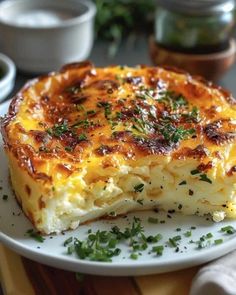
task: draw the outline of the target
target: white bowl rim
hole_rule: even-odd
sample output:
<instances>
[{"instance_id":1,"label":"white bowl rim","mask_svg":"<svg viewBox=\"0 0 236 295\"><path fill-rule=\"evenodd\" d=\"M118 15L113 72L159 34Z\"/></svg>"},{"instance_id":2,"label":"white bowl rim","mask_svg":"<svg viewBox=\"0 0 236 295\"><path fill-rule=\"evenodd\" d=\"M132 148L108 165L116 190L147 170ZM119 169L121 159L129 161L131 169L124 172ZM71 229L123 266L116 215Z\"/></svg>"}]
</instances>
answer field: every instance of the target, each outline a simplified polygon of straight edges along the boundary
<instances>
[{"instance_id":1,"label":"white bowl rim","mask_svg":"<svg viewBox=\"0 0 236 295\"><path fill-rule=\"evenodd\" d=\"M80 15L70 18L71 19L61 20L58 24L54 24L52 25L39 27L35 26L30 27L32 26L23 25L8 21L4 20L0 15L0 25L2 25L16 29L33 30L53 30L61 28L64 28L79 24L89 20L95 16L96 12L96 6L92 1L88 0L85 1L81 0L68 0L63 3L65 3L72 2L81 4L82 5L86 8L86 11ZM0 11L16 4L27 2L34 3L36 6L39 2L41 5L43 1L39 0L8 0L0 3ZM45 0L44 3L52 3L57 4L57 1L53 0Z\"/></svg>"},{"instance_id":2,"label":"white bowl rim","mask_svg":"<svg viewBox=\"0 0 236 295\"><path fill-rule=\"evenodd\" d=\"M16 71L16 67L14 63L9 57L4 54L0 53L0 61L5 65L7 69L2 79L0 79L0 89L7 86L7 84L11 83L12 81L15 77Z\"/></svg>"}]
</instances>

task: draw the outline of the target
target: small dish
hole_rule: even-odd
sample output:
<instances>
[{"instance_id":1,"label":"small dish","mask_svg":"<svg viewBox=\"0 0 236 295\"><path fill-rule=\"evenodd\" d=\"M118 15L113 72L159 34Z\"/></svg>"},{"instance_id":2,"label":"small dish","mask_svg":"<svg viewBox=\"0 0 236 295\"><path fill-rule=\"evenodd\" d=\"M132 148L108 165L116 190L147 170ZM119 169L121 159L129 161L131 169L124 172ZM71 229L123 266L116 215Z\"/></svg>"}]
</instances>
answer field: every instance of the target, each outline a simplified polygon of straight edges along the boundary
<instances>
[{"instance_id":1,"label":"small dish","mask_svg":"<svg viewBox=\"0 0 236 295\"><path fill-rule=\"evenodd\" d=\"M15 65L12 60L5 55L0 53L0 102L4 100L10 93L14 86L15 81L15 77L16 71Z\"/></svg>"},{"instance_id":2,"label":"small dish","mask_svg":"<svg viewBox=\"0 0 236 295\"><path fill-rule=\"evenodd\" d=\"M75 0L33 0L12 0L0 2L0 35L2 46L2 51L12 58L18 68L24 72L35 73L43 73L59 69L62 64L85 60L90 53L93 43L94 30L93 27L94 18L96 11L96 6L91 1Z\"/></svg>"},{"instance_id":3,"label":"small dish","mask_svg":"<svg viewBox=\"0 0 236 295\"><path fill-rule=\"evenodd\" d=\"M154 64L158 66L168 65L180 68L194 75L198 75L202 76L208 80L216 81L225 74L230 67L235 63L236 55L236 42L233 38L230 40L228 48L222 51L216 53L202 54L195 54L183 53L167 49L161 46L151 37L149 41L149 50L151 59Z\"/></svg>"}]
</instances>

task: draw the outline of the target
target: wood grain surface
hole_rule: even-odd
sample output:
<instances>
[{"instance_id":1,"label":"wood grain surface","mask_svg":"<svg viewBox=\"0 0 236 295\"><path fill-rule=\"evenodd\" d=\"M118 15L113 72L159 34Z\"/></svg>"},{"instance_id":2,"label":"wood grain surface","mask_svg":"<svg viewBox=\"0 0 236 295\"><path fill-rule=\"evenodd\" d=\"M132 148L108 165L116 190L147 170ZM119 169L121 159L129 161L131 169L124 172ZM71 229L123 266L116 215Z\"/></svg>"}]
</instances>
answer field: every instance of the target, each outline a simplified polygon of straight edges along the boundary
<instances>
[{"instance_id":1,"label":"wood grain surface","mask_svg":"<svg viewBox=\"0 0 236 295\"><path fill-rule=\"evenodd\" d=\"M178 294L185 295L189 294L192 279L198 270L197 267L169 273L145 276L133 277L111 277L87 275L78 276L73 272L66 271L47 266L33 261L26 258L21 257L4 246L0 245L0 280L2 284L4 295L80 295L174 295Z\"/></svg>"}]
</instances>

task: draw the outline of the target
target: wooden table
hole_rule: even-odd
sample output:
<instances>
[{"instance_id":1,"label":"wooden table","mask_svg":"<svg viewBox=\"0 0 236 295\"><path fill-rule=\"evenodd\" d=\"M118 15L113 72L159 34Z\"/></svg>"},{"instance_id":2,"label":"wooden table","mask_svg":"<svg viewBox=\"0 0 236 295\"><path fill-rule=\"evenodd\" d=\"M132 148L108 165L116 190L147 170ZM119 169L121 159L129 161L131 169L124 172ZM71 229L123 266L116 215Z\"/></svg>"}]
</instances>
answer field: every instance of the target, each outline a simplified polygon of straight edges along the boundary
<instances>
[{"instance_id":1,"label":"wooden table","mask_svg":"<svg viewBox=\"0 0 236 295\"><path fill-rule=\"evenodd\" d=\"M110 277L85 275L81 278L77 279L75 273L57 269L23 258L0 244L0 278L5 295L58 295L62 294L71 295L126 295L173 295L178 294L185 295L189 294L191 282L198 269L197 267L179 271L164 274L144 276L134 277Z\"/></svg>"}]
</instances>

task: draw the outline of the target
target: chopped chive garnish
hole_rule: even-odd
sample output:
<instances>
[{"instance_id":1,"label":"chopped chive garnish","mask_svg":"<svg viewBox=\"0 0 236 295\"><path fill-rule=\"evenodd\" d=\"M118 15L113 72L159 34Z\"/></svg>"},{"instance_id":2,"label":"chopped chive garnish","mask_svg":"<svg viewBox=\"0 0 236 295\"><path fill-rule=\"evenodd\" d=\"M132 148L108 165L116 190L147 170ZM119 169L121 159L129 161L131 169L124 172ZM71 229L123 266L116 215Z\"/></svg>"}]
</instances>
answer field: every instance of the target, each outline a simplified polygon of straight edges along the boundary
<instances>
[{"instance_id":1,"label":"chopped chive garnish","mask_svg":"<svg viewBox=\"0 0 236 295\"><path fill-rule=\"evenodd\" d=\"M63 149L65 149L65 151L72 152L73 150L73 148L69 146L67 146Z\"/></svg>"},{"instance_id":2,"label":"chopped chive garnish","mask_svg":"<svg viewBox=\"0 0 236 295\"><path fill-rule=\"evenodd\" d=\"M142 183L138 184L134 186L134 191L137 192L142 192L144 188L144 184Z\"/></svg>"},{"instance_id":3,"label":"chopped chive garnish","mask_svg":"<svg viewBox=\"0 0 236 295\"><path fill-rule=\"evenodd\" d=\"M138 199L137 202L138 203L141 205L143 205L143 199Z\"/></svg>"},{"instance_id":4,"label":"chopped chive garnish","mask_svg":"<svg viewBox=\"0 0 236 295\"><path fill-rule=\"evenodd\" d=\"M181 241L181 236L179 235L177 236L172 237L174 238L169 238L169 244L174 247L177 247L178 245L177 241L178 242L180 239Z\"/></svg>"},{"instance_id":5,"label":"chopped chive garnish","mask_svg":"<svg viewBox=\"0 0 236 295\"><path fill-rule=\"evenodd\" d=\"M55 124L52 128L47 129L46 132L50 135L56 137L61 137L61 136L69 131L69 127L66 121L63 121L65 122L59 124Z\"/></svg>"},{"instance_id":6,"label":"chopped chive garnish","mask_svg":"<svg viewBox=\"0 0 236 295\"><path fill-rule=\"evenodd\" d=\"M82 133L78 136L78 140L80 141L84 141L88 139L87 138L86 134Z\"/></svg>"},{"instance_id":7,"label":"chopped chive garnish","mask_svg":"<svg viewBox=\"0 0 236 295\"><path fill-rule=\"evenodd\" d=\"M200 173L201 172L197 169L192 170L191 173L190 171L191 175L195 175Z\"/></svg>"},{"instance_id":8,"label":"chopped chive garnish","mask_svg":"<svg viewBox=\"0 0 236 295\"><path fill-rule=\"evenodd\" d=\"M86 114L92 116L90 115L95 115L96 113L96 111L94 110L90 110L86 112Z\"/></svg>"},{"instance_id":9,"label":"chopped chive garnish","mask_svg":"<svg viewBox=\"0 0 236 295\"><path fill-rule=\"evenodd\" d=\"M71 255L74 251L74 245L69 245L71 246L68 246L67 250L67 254Z\"/></svg>"},{"instance_id":10,"label":"chopped chive garnish","mask_svg":"<svg viewBox=\"0 0 236 295\"><path fill-rule=\"evenodd\" d=\"M198 249L200 249L208 247L211 245L211 240L209 239L213 237L214 236L210 233L206 234L208 235L204 235L200 237L199 241L196 242L198 246Z\"/></svg>"},{"instance_id":11,"label":"chopped chive garnish","mask_svg":"<svg viewBox=\"0 0 236 295\"><path fill-rule=\"evenodd\" d=\"M44 238L37 232L32 229L30 229L25 233L28 235L32 238L38 242L43 243L45 239L46 238Z\"/></svg>"},{"instance_id":12,"label":"chopped chive garnish","mask_svg":"<svg viewBox=\"0 0 236 295\"><path fill-rule=\"evenodd\" d=\"M215 245L219 245L219 244L223 243L223 239L216 239L218 240L214 240Z\"/></svg>"},{"instance_id":13,"label":"chopped chive garnish","mask_svg":"<svg viewBox=\"0 0 236 295\"><path fill-rule=\"evenodd\" d=\"M192 232L190 231L188 231L184 233L184 236L187 237L191 237L192 236Z\"/></svg>"},{"instance_id":14,"label":"chopped chive garnish","mask_svg":"<svg viewBox=\"0 0 236 295\"><path fill-rule=\"evenodd\" d=\"M158 223L158 219L157 218L149 217L148 220L149 223L157 224Z\"/></svg>"},{"instance_id":15,"label":"chopped chive garnish","mask_svg":"<svg viewBox=\"0 0 236 295\"><path fill-rule=\"evenodd\" d=\"M69 237L68 239L64 241L63 245L66 247L67 246L71 243L72 243L73 239L73 237Z\"/></svg>"},{"instance_id":16,"label":"chopped chive garnish","mask_svg":"<svg viewBox=\"0 0 236 295\"><path fill-rule=\"evenodd\" d=\"M158 235L152 236L151 235L146 238L146 241L149 243L155 243L161 240L162 239L162 235L160 234L156 234Z\"/></svg>"},{"instance_id":17,"label":"chopped chive garnish","mask_svg":"<svg viewBox=\"0 0 236 295\"><path fill-rule=\"evenodd\" d=\"M229 234L234 234L236 231L234 227L230 225L228 226L223 227L222 226L221 231L226 233Z\"/></svg>"},{"instance_id":18,"label":"chopped chive garnish","mask_svg":"<svg viewBox=\"0 0 236 295\"><path fill-rule=\"evenodd\" d=\"M118 240L114 238L110 238L112 239L108 242L108 247L111 248L115 248L118 242Z\"/></svg>"},{"instance_id":19,"label":"chopped chive garnish","mask_svg":"<svg viewBox=\"0 0 236 295\"><path fill-rule=\"evenodd\" d=\"M160 245L159 246L155 246L152 248L152 252L155 252L156 255L161 256L162 255L164 250L164 246Z\"/></svg>"},{"instance_id":20,"label":"chopped chive garnish","mask_svg":"<svg viewBox=\"0 0 236 295\"><path fill-rule=\"evenodd\" d=\"M138 254L134 253L131 253L130 258L134 260L137 260L138 258Z\"/></svg>"},{"instance_id":21,"label":"chopped chive garnish","mask_svg":"<svg viewBox=\"0 0 236 295\"><path fill-rule=\"evenodd\" d=\"M181 231L181 228L176 228L177 233L178 232Z\"/></svg>"},{"instance_id":22,"label":"chopped chive garnish","mask_svg":"<svg viewBox=\"0 0 236 295\"><path fill-rule=\"evenodd\" d=\"M207 233L206 236L207 239L209 239L213 237L212 233Z\"/></svg>"},{"instance_id":23,"label":"chopped chive garnish","mask_svg":"<svg viewBox=\"0 0 236 295\"><path fill-rule=\"evenodd\" d=\"M211 184L212 184L212 180L208 178L206 174L200 174L200 179L198 180L203 181L210 183Z\"/></svg>"}]
</instances>

